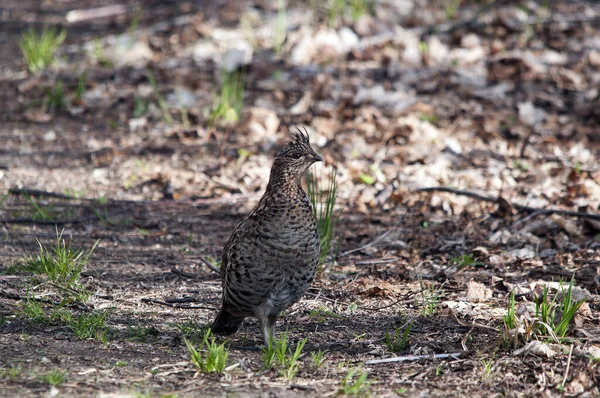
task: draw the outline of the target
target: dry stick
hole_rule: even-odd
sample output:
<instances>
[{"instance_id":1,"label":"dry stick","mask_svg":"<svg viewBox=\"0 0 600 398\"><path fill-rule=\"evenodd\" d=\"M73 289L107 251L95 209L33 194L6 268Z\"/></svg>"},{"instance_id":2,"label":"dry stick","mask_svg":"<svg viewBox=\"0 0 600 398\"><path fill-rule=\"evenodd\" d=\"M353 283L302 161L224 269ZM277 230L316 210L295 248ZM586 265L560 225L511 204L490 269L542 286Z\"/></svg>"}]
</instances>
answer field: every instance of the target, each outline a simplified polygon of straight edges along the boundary
<instances>
[{"instance_id":1,"label":"dry stick","mask_svg":"<svg viewBox=\"0 0 600 398\"><path fill-rule=\"evenodd\" d=\"M215 267L207 260L202 256L200 256L200 258L201 262L205 264L209 269L219 274L220 274L221 271Z\"/></svg>"},{"instance_id":2,"label":"dry stick","mask_svg":"<svg viewBox=\"0 0 600 398\"><path fill-rule=\"evenodd\" d=\"M600 214L588 213L556 209L542 209L508 202L511 206L519 211L527 212L531 213L535 212L538 214L555 214L567 216L577 217L600 220ZM470 197L482 201L493 203L498 203L499 198L483 195L473 192L447 187L428 187L417 189L416 192L445 192Z\"/></svg>"},{"instance_id":3,"label":"dry stick","mask_svg":"<svg viewBox=\"0 0 600 398\"><path fill-rule=\"evenodd\" d=\"M396 258L384 259L376 260L360 261L355 263L355 265L373 265L390 263L402 259L402 257L394 257Z\"/></svg>"},{"instance_id":4,"label":"dry stick","mask_svg":"<svg viewBox=\"0 0 600 398\"><path fill-rule=\"evenodd\" d=\"M574 349L574 344L571 344L569 354L566 368L564 377L562 383L563 387L564 386L567 380L568 375L572 357L573 347Z\"/></svg>"},{"instance_id":5,"label":"dry stick","mask_svg":"<svg viewBox=\"0 0 600 398\"><path fill-rule=\"evenodd\" d=\"M175 304L153 299L143 298L140 300L145 303L162 305L165 306L173 308L184 309L204 309L208 310L215 311L218 309L214 307L200 306L191 306L181 305Z\"/></svg>"},{"instance_id":6,"label":"dry stick","mask_svg":"<svg viewBox=\"0 0 600 398\"><path fill-rule=\"evenodd\" d=\"M461 356L464 352L459 352L455 353L444 354L426 355L413 355L397 357L383 359L377 360L371 360L364 363L367 365L397 362L413 361L417 361L423 359L438 359L457 358Z\"/></svg>"}]
</instances>

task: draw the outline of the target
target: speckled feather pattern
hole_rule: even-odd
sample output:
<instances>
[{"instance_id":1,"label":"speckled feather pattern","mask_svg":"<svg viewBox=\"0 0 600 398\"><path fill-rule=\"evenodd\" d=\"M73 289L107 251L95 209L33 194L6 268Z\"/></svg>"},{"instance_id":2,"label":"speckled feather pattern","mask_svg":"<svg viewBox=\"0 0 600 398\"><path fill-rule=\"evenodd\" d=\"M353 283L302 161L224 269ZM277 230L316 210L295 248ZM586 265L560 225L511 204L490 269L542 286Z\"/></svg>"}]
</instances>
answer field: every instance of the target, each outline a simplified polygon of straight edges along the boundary
<instances>
[{"instance_id":1,"label":"speckled feather pattern","mask_svg":"<svg viewBox=\"0 0 600 398\"><path fill-rule=\"evenodd\" d=\"M309 145L307 135L298 132L294 138L277 156L274 162L266 191L255 208L246 219L237 225L223 250L221 272L223 291L221 312L213 324L213 332L234 333L244 317L258 317L266 344L268 331L273 333L275 322L280 312L291 306L301 298L309 287L315 275L318 263L320 238L310 202L300 183L301 178L311 164L320 159Z\"/></svg>"}]
</instances>

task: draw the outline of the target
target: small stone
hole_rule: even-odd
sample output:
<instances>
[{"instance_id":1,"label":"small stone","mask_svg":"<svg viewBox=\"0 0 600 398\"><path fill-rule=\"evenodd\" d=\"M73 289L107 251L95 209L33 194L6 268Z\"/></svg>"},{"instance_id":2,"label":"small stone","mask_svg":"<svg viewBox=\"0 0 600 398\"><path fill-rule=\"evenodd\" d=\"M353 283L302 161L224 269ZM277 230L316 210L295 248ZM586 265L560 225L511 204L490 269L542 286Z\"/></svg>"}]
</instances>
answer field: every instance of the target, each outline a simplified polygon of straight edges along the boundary
<instances>
[{"instance_id":1,"label":"small stone","mask_svg":"<svg viewBox=\"0 0 600 398\"><path fill-rule=\"evenodd\" d=\"M43 139L46 143L47 142L55 141L57 137L56 133L54 130L50 130L44 134Z\"/></svg>"}]
</instances>

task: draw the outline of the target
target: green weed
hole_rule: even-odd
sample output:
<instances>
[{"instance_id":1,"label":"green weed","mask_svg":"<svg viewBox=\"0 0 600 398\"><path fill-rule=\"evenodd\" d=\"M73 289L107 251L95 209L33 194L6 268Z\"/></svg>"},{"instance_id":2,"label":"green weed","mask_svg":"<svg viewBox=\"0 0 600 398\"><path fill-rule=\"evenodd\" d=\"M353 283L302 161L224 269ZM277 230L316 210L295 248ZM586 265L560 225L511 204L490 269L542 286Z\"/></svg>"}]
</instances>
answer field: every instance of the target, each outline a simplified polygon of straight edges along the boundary
<instances>
[{"instance_id":1,"label":"green weed","mask_svg":"<svg viewBox=\"0 0 600 398\"><path fill-rule=\"evenodd\" d=\"M311 360L313 365L318 368L319 367L323 364L325 360L325 356L326 352L321 350L319 350L315 352L311 352Z\"/></svg>"},{"instance_id":2,"label":"green weed","mask_svg":"<svg viewBox=\"0 0 600 398\"><path fill-rule=\"evenodd\" d=\"M422 280L420 281L421 295L421 315L430 315L434 314L438 307L440 298L442 297L444 293L442 288L436 288L434 284L432 284L428 287L425 286Z\"/></svg>"},{"instance_id":3,"label":"green weed","mask_svg":"<svg viewBox=\"0 0 600 398\"><path fill-rule=\"evenodd\" d=\"M242 110L246 76L245 70L229 72L222 70L220 76L220 86L219 93L216 97L211 111L208 116L208 125L213 126L219 124L235 124L240 118Z\"/></svg>"},{"instance_id":4,"label":"green weed","mask_svg":"<svg viewBox=\"0 0 600 398\"><path fill-rule=\"evenodd\" d=\"M355 21L363 15L368 13L372 13L372 5L370 0L330 0L328 8L329 25L333 26L337 23L338 19L344 19L349 14L353 21Z\"/></svg>"},{"instance_id":5,"label":"green weed","mask_svg":"<svg viewBox=\"0 0 600 398\"><path fill-rule=\"evenodd\" d=\"M354 395L369 396L369 390L370 382L367 381L368 374L365 372L359 372L359 368L354 368L349 370L342 381L341 386L339 392L344 395Z\"/></svg>"},{"instance_id":6,"label":"green weed","mask_svg":"<svg viewBox=\"0 0 600 398\"><path fill-rule=\"evenodd\" d=\"M104 343L108 342L106 334L107 332L106 320L109 314L109 310L95 313L82 314L78 317L72 318L68 321L69 326L74 334L82 340L86 340L92 338Z\"/></svg>"},{"instance_id":7,"label":"green weed","mask_svg":"<svg viewBox=\"0 0 600 398\"><path fill-rule=\"evenodd\" d=\"M213 372L220 373L224 372L227 362L228 354L228 350L225 346L225 343L217 344L209 329L204 335L199 349L196 349L186 338L185 341L186 345L190 353L192 362L201 373L209 373Z\"/></svg>"},{"instance_id":8,"label":"green weed","mask_svg":"<svg viewBox=\"0 0 600 398\"><path fill-rule=\"evenodd\" d=\"M285 41L288 26L287 21L287 0L278 0L278 11L276 24L273 30L272 35L272 42L273 48L278 54L281 50Z\"/></svg>"},{"instance_id":9,"label":"green weed","mask_svg":"<svg viewBox=\"0 0 600 398\"><path fill-rule=\"evenodd\" d=\"M78 75L78 81L75 94L75 100L80 101L85 91L86 85L86 76L85 72L83 72Z\"/></svg>"},{"instance_id":10,"label":"green weed","mask_svg":"<svg viewBox=\"0 0 600 398\"><path fill-rule=\"evenodd\" d=\"M494 360L496 352L497 351L494 351L491 357L487 360L482 360L483 369L482 370L482 375L483 379L488 379L490 376L493 369Z\"/></svg>"},{"instance_id":11,"label":"green weed","mask_svg":"<svg viewBox=\"0 0 600 398\"><path fill-rule=\"evenodd\" d=\"M66 32L64 29L60 31L54 28L45 27L40 35L32 27L22 33L19 44L29 70L33 74L38 74L42 71L48 69L56 63L56 52L66 38Z\"/></svg>"},{"instance_id":12,"label":"green weed","mask_svg":"<svg viewBox=\"0 0 600 398\"><path fill-rule=\"evenodd\" d=\"M36 256L28 259L26 263L25 269L36 274L43 274L47 276L49 280L57 283L66 288L71 288L77 285L82 271L86 266L89 258L99 243L98 239L94 244L91 249L87 251L83 249L73 249L71 245L71 241L66 242L62 237L64 230L57 234L56 242L51 252L37 240L41 252Z\"/></svg>"},{"instance_id":13,"label":"green weed","mask_svg":"<svg viewBox=\"0 0 600 398\"><path fill-rule=\"evenodd\" d=\"M414 323L410 322L406 326L402 332L396 325L395 331L391 336L386 329L384 342L387 348L392 352L399 352L405 350L409 345L409 334L413 324Z\"/></svg>"},{"instance_id":14,"label":"green weed","mask_svg":"<svg viewBox=\"0 0 600 398\"><path fill-rule=\"evenodd\" d=\"M32 293L27 295L27 299L23 303L20 311L22 315L26 318L29 323L33 325L40 325L47 324L51 323L52 319L48 316L46 314L42 306Z\"/></svg>"},{"instance_id":15,"label":"green weed","mask_svg":"<svg viewBox=\"0 0 600 398\"><path fill-rule=\"evenodd\" d=\"M45 104L47 112L54 112L59 110L65 108L66 105L64 96L63 85L62 81L58 81L54 87L54 88L46 90L46 97Z\"/></svg>"},{"instance_id":16,"label":"green weed","mask_svg":"<svg viewBox=\"0 0 600 398\"><path fill-rule=\"evenodd\" d=\"M306 343L307 339L300 340L293 351L288 345L288 334L287 332L282 335L280 339L274 342L273 338L269 339L269 344L263 350L263 364L265 369L270 369L275 362L283 368L280 372L282 376L288 379L292 379L298 371L298 360L301 354L302 350Z\"/></svg>"},{"instance_id":17,"label":"green weed","mask_svg":"<svg viewBox=\"0 0 600 398\"><path fill-rule=\"evenodd\" d=\"M9 379L10 381L14 381L20 378L21 378L23 369L21 365L12 365L9 367L0 369L0 375L4 377Z\"/></svg>"},{"instance_id":18,"label":"green weed","mask_svg":"<svg viewBox=\"0 0 600 398\"><path fill-rule=\"evenodd\" d=\"M337 170L334 168L330 170L327 180L327 189L320 189L317 178L311 173L307 173L306 179L307 193L312 206L317 225L321 239L320 244L320 253L319 264L323 264L333 247L336 227L342 212L335 212L335 204L337 197Z\"/></svg>"},{"instance_id":19,"label":"green weed","mask_svg":"<svg viewBox=\"0 0 600 398\"><path fill-rule=\"evenodd\" d=\"M134 327L129 327L129 335L127 339L131 341L144 342L148 341L148 339L159 334L159 331L155 327L149 326L138 326Z\"/></svg>"},{"instance_id":20,"label":"green weed","mask_svg":"<svg viewBox=\"0 0 600 398\"><path fill-rule=\"evenodd\" d=\"M335 313L335 312L326 308L319 308L317 309L308 311L308 314L311 319L319 323L322 323L325 319L330 318L344 319L343 318L343 316Z\"/></svg>"},{"instance_id":21,"label":"green weed","mask_svg":"<svg viewBox=\"0 0 600 398\"><path fill-rule=\"evenodd\" d=\"M455 257L450 260L451 263L458 266L459 268L476 267L484 266L485 264L476 260L473 255L472 253L468 254L465 254Z\"/></svg>"},{"instance_id":22,"label":"green weed","mask_svg":"<svg viewBox=\"0 0 600 398\"><path fill-rule=\"evenodd\" d=\"M455 18L461 3L461 0L446 0L444 7L445 14L448 19L453 19Z\"/></svg>"},{"instance_id":23,"label":"green weed","mask_svg":"<svg viewBox=\"0 0 600 398\"><path fill-rule=\"evenodd\" d=\"M155 78L151 71L147 70L146 73L149 82L153 89L154 94L155 98L159 105L163 114L164 119L169 125L173 125L173 118L171 115L166 101L160 92Z\"/></svg>"},{"instance_id":24,"label":"green weed","mask_svg":"<svg viewBox=\"0 0 600 398\"><path fill-rule=\"evenodd\" d=\"M44 383L54 386L59 386L65 383L67 379L67 373L59 369L56 369L38 377Z\"/></svg>"},{"instance_id":25,"label":"green weed","mask_svg":"<svg viewBox=\"0 0 600 398\"><path fill-rule=\"evenodd\" d=\"M26 195L27 199L32 206L34 211L32 218L38 220L48 221L56 218L57 215L55 209L51 206L42 206L37 203L30 195Z\"/></svg>"}]
</instances>

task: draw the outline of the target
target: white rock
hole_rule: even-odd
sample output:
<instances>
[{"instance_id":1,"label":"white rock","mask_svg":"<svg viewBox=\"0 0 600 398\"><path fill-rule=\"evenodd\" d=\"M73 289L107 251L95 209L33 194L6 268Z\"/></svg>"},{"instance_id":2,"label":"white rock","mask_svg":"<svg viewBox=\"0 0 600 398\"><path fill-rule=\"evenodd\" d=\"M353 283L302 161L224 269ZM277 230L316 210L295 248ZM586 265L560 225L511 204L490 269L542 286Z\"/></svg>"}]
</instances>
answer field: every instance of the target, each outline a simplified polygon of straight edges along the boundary
<instances>
[{"instance_id":1,"label":"white rock","mask_svg":"<svg viewBox=\"0 0 600 398\"><path fill-rule=\"evenodd\" d=\"M398 91L386 91L382 85L376 85L372 87L360 87L354 98L354 104L358 105L369 102L371 103L385 106L396 111L400 111L406 109L415 102L415 97L406 93Z\"/></svg>"},{"instance_id":2,"label":"white rock","mask_svg":"<svg viewBox=\"0 0 600 398\"><path fill-rule=\"evenodd\" d=\"M304 36L296 45L292 50L290 60L295 65L308 65L312 60L316 50L314 42L312 38L308 36Z\"/></svg>"},{"instance_id":3,"label":"white rock","mask_svg":"<svg viewBox=\"0 0 600 398\"><path fill-rule=\"evenodd\" d=\"M480 47L480 40L479 36L473 33L472 33L465 35L461 40L461 47L469 49Z\"/></svg>"},{"instance_id":4,"label":"white rock","mask_svg":"<svg viewBox=\"0 0 600 398\"><path fill-rule=\"evenodd\" d=\"M146 65L153 58L153 53L148 44L144 41L137 40L129 35L122 35L117 38L115 45L111 48L105 51L104 56L113 62L117 67L126 66L136 66L141 67Z\"/></svg>"},{"instance_id":5,"label":"white rock","mask_svg":"<svg viewBox=\"0 0 600 398\"><path fill-rule=\"evenodd\" d=\"M174 108L183 108L188 109L195 105L199 101L195 94L188 90L182 87L176 87L175 90L167 95L167 103L169 107Z\"/></svg>"},{"instance_id":6,"label":"white rock","mask_svg":"<svg viewBox=\"0 0 600 398\"><path fill-rule=\"evenodd\" d=\"M217 45L211 41L202 41L194 45L192 51L192 56L194 60L197 64L201 64L205 62L218 59L220 55Z\"/></svg>"},{"instance_id":7,"label":"white rock","mask_svg":"<svg viewBox=\"0 0 600 398\"><path fill-rule=\"evenodd\" d=\"M519 117L520 121L529 126L534 126L542 122L545 118L545 112L540 108L534 107L533 103L528 101L529 102L520 103L517 105L519 113Z\"/></svg>"},{"instance_id":8,"label":"white rock","mask_svg":"<svg viewBox=\"0 0 600 398\"><path fill-rule=\"evenodd\" d=\"M349 51L361 41L354 31L347 27L344 27L339 30L338 35L341 41L342 45L342 50L345 52Z\"/></svg>"},{"instance_id":9,"label":"white rock","mask_svg":"<svg viewBox=\"0 0 600 398\"><path fill-rule=\"evenodd\" d=\"M231 72L235 70L241 66L247 65L251 63L253 55L253 47L249 42L245 40L233 42L227 51L226 51L221 60L221 66L225 71Z\"/></svg>"},{"instance_id":10,"label":"white rock","mask_svg":"<svg viewBox=\"0 0 600 398\"><path fill-rule=\"evenodd\" d=\"M53 130L49 130L44 134L43 139L46 142L50 142L56 140L57 136L55 131Z\"/></svg>"},{"instance_id":11,"label":"white rock","mask_svg":"<svg viewBox=\"0 0 600 398\"><path fill-rule=\"evenodd\" d=\"M437 36L431 36L428 40L427 45L429 58L438 64L443 62L449 54L449 50L447 46L441 42Z\"/></svg>"},{"instance_id":12,"label":"white rock","mask_svg":"<svg viewBox=\"0 0 600 398\"><path fill-rule=\"evenodd\" d=\"M139 118L133 118L128 121L129 128L132 132L133 131L137 130L147 125L147 120L144 116Z\"/></svg>"}]
</instances>

